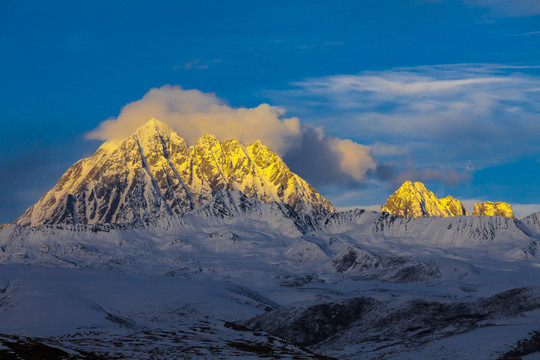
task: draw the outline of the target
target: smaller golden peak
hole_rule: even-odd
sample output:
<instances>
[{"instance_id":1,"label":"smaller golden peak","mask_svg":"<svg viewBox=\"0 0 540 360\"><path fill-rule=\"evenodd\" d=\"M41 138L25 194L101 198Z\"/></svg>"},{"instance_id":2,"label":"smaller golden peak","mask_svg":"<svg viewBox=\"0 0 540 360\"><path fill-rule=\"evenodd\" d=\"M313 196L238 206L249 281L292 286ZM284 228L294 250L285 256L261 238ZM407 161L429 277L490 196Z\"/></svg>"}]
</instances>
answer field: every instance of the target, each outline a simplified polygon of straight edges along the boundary
<instances>
[{"instance_id":1,"label":"smaller golden peak","mask_svg":"<svg viewBox=\"0 0 540 360\"><path fill-rule=\"evenodd\" d=\"M495 202L487 201L482 203L478 202L474 205L473 214L474 215L503 216L512 217L514 216L513 211L510 204L503 202Z\"/></svg>"}]
</instances>

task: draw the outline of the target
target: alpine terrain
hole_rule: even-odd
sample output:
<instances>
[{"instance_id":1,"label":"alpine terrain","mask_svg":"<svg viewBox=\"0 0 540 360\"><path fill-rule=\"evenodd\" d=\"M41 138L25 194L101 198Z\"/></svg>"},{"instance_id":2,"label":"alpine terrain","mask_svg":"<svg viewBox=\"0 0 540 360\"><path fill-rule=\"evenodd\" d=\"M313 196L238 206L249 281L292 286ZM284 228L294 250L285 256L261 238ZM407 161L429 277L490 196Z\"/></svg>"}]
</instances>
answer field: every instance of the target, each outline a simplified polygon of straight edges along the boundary
<instances>
[{"instance_id":1,"label":"alpine terrain","mask_svg":"<svg viewBox=\"0 0 540 360\"><path fill-rule=\"evenodd\" d=\"M357 209L339 212L307 182L292 172L277 154L259 141L248 145L232 139L221 141L208 134L189 145L174 130L154 118L123 141L104 143L93 155L72 165L48 193L11 224L0 228L0 359L255 359L532 359L540 355L540 212L517 220L507 206L484 204L473 212L470 217L461 202L449 196L440 200L421 183L405 182L388 200L380 212Z\"/></svg>"}]
</instances>

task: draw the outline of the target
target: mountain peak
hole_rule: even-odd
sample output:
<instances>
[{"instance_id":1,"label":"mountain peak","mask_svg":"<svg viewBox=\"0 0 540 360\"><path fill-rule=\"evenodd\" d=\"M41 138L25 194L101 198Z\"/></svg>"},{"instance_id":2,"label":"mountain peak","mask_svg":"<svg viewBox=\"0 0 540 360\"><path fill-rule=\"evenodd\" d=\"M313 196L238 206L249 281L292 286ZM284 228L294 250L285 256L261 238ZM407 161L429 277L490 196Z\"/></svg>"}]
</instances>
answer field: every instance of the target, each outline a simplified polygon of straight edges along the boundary
<instances>
[{"instance_id":1,"label":"mountain peak","mask_svg":"<svg viewBox=\"0 0 540 360\"><path fill-rule=\"evenodd\" d=\"M396 192L390 196L381 210L395 215L401 217L431 217L429 216L446 217L460 215L468 215L462 203L458 200L450 196L443 199L439 199L420 182L412 182L408 180L404 182Z\"/></svg>"},{"instance_id":2,"label":"mountain peak","mask_svg":"<svg viewBox=\"0 0 540 360\"><path fill-rule=\"evenodd\" d=\"M157 134L164 136L168 136L172 133L174 133L174 131L170 126L163 122L157 119L153 118L135 130L132 136L137 136L142 138L155 136Z\"/></svg>"},{"instance_id":3,"label":"mountain peak","mask_svg":"<svg viewBox=\"0 0 540 360\"><path fill-rule=\"evenodd\" d=\"M151 119L137 129L136 131L145 130L163 131L166 132L172 131L171 127L167 124L166 123L155 118L151 118Z\"/></svg>"},{"instance_id":4,"label":"mountain peak","mask_svg":"<svg viewBox=\"0 0 540 360\"><path fill-rule=\"evenodd\" d=\"M400 187L400 188L403 187L409 187L413 186L413 182L409 180L406 180Z\"/></svg>"},{"instance_id":5,"label":"mountain peak","mask_svg":"<svg viewBox=\"0 0 540 360\"><path fill-rule=\"evenodd\" d=\"M510 204L503 202L496 202L486 201L488 202L479 203L477 202L474 206L473 212L473 216L496 216L513 217L514 215Z\"/></svg>"},{"instance_id":6,"label":"mountain peak","mask_svg":"<svg viewBox=\"0 0 540 360\"><path fill-rule=\"evenodd\" d=\"M156 119L151 119L120 143L107 142L100 147L92 157L81 160L68 169L56 185L20 217L15 222L21 225L33 225L63 223L76 224L118 223L133 224L146 224L164 218L180 216L209 202L218 191L239 191L248 197L264 203L269 202L283 203L305 218L320 218L335 211L331 204L303 179L291 172L280 157L260 142L245 147L237 140L227 140L221 144L214 135L204 134L195 145L188 147L183 139L166 124Z\"/></svg>"}]
</instances>

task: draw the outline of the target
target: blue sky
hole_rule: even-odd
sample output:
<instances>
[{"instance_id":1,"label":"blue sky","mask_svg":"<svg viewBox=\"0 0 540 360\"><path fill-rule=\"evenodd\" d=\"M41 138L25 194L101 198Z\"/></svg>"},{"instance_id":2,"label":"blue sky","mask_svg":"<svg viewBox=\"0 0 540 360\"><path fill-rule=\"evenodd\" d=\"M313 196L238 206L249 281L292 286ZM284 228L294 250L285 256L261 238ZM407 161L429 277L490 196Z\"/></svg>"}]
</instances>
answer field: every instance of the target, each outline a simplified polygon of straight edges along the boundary
<instances>
[{"instance_id":1,"label":"blue sky","mask_svg":"<svg viewBox=\"0 0 540 360\"><path fill-rule=\"evenodd\" d=\"M536 0L451 0L277 1L151 1L5 1L0 2L0 223L12 221L56 183L63 171L80 158L91 155L101 142L86 137L106 119L121 118L122 106L140 99L152 89L170 85L215 94L215 98L231 108L255 108L264 103L287 109L280 119L297 117L302 125L301 145L282 154L292 169L311 182L338 207L380 205L404 179L424 181L437 195L452 195L462 200L508 201L522 213L540 210L540 161L540 3ZM337 150L335 138L367 146L376 166L359 173L328 165L322 172L312 146ZM324 142L309 141L317 138L317 126L324 132Z\"/></svg>"}]
</instances>

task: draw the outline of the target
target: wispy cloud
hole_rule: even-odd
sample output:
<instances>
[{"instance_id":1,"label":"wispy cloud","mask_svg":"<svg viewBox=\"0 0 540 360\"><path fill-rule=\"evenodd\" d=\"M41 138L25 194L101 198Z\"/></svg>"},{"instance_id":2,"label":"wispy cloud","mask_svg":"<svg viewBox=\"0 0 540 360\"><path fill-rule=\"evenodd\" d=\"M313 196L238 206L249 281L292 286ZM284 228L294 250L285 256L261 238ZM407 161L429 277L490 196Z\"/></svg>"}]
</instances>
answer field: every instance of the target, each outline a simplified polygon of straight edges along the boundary
<instances>
[{"instance_id":1,"label":"wispy cloud","mask_svg":"<svg viewBox=\"0 0 540 360\"><path fill-rule=\"evenodd\" d=\"M375 75L340 75L319 79L302 82L293 83L293 85L307 89L314 94L324 94L329 92L342 94L347 93L351 94L356 93L369 96L374 100L383 100L398 96L419 96L423 97L428 96L432 97L442 94L450 94L460 92L462 87L474 85L478 85L501 82L513 81L515 80L503 77L484 77L453 80L440 80L427 76L421 76L415 73L399 72L388 72L382 76L379 74ZM349 106L353 105L350 103L345 103Z\"/></svg>"},{"instance_id":2,"label":"wispy cloud","mask_svg":"<svg viewBox=\"0 0 540 360\"><path fill-rule=\"evenodd\" d=\"M195 59L181 65L177 65L173 66L173 70L182 70L180 69L188 70L197 69L201 70L208 69L211 65L219 63L221 63L222 59L216 59L208 61L202 61L198 58Z\"/></svg>"},{"instance_id":3,"label":"wispy cloud","mask_svg":"<svg viewBox=\"0 0 540 360\"><path fill-rule=\"evenodd\" d=\"M325 47L332 46L343 46L344 44L344 42L338 41L328 41L330 42L325 42L324 45Z\"/></svg>"},{"instance_id":4,"label":"wispy cloud","mask_svg":"<svg viewBox=\"0 0 540 360\"><path fill-rule=\"evenodd\" d=\"M503 161L540 153L540 81L537 66L489 64L458 64L404 68L350 75L338 75L309 79L291 84L293 88L284 92L271 94L276 101L285 105L304 117L332 129L334 134L344 133L360 142L369 144L386 143L386 148L373 147L374 151L389 149L406 148L406 156L419 167L439 167L444 163L447 168L464 169L468 167L479 168Z\"/></svg>"},{"instance_id":5,"label":"wispy cloud","mask_svg":"<svg viewBox=\"0 0 540 360\"><path fill-rule=\"evenodd\" d=\"M534 32L530 32L514 34L511 36L527 36L536 35L540 35L540 31L532 31Z\"/></svg>"}]
</instances>

